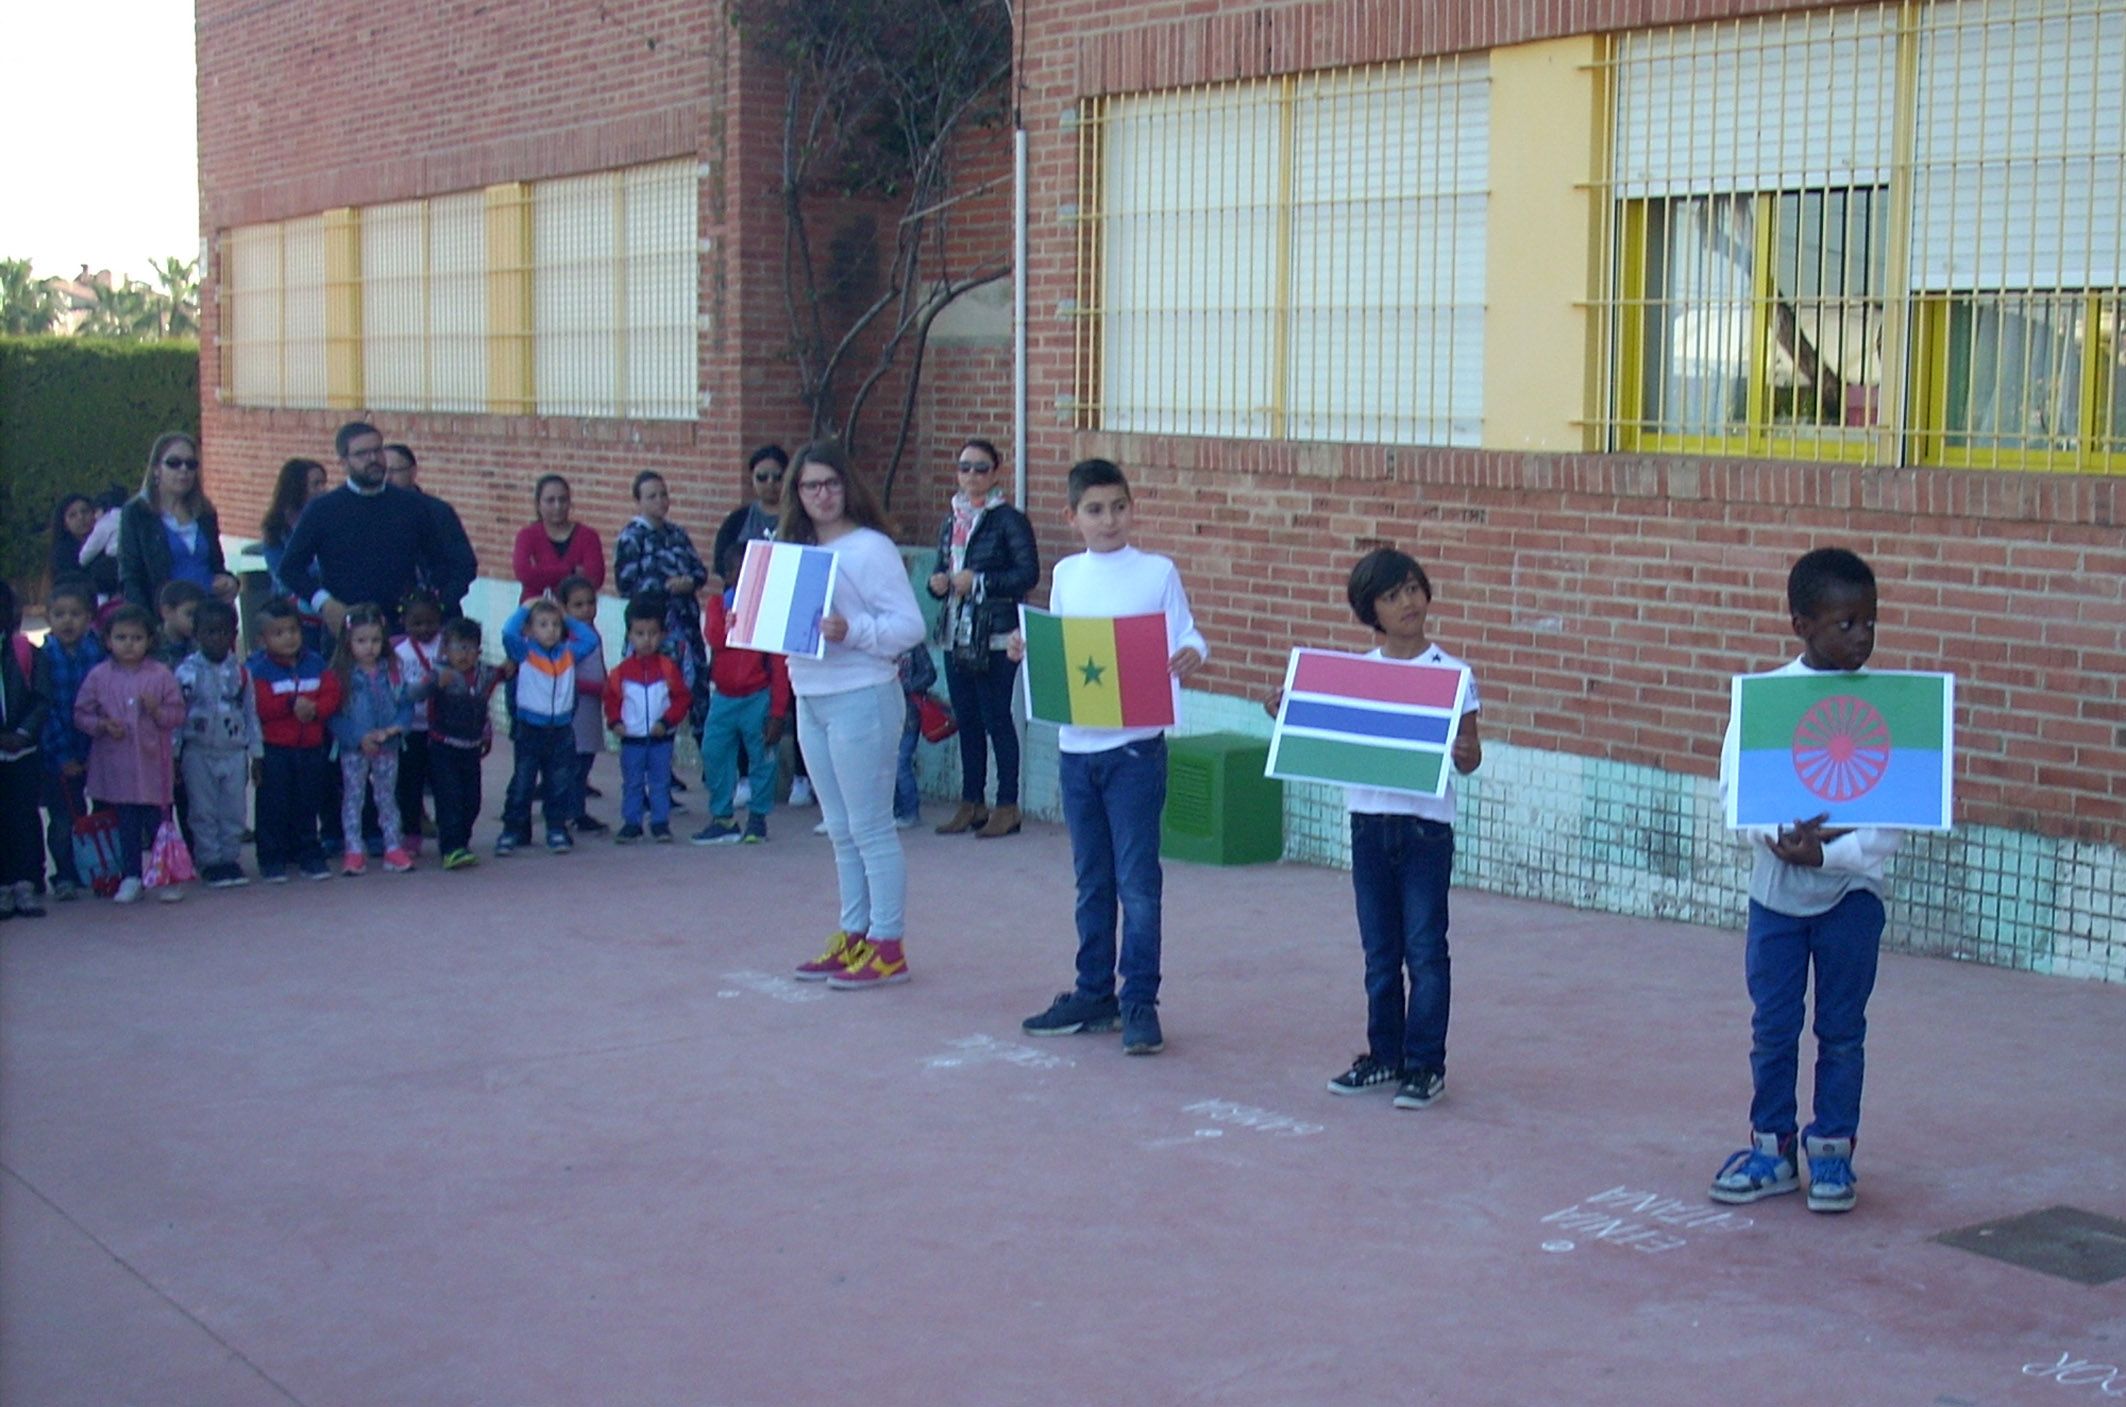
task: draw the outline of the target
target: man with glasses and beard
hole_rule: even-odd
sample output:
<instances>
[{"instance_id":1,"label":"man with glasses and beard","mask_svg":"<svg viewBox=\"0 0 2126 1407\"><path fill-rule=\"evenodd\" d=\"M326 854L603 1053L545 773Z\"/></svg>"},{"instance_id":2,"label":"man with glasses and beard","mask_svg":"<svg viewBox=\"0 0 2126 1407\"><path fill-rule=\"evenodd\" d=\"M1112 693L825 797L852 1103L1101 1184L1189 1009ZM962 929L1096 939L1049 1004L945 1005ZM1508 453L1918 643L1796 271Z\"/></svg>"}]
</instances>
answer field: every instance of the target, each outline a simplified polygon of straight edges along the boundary
<instances>
[{"instance_id":1,"label":"man with glasses and beard","mask_svg":"<svg viewBox=\"0 0 2126 1407\"><path fill-rule=\"evenodd\" d=\"M387 630L396 631L399 602L427 573L429 581L469 583L471 574L456 557L425 495L389 484L383 438L375 426L353 421L339 428L334 445L346 475L344 485L309 501L287 541L279 573L281 587L309 603L336 636L350 604L375 603L387 614ZM444 600L447 609L456 605L466 586L460 583L457 597Z\"/></svg>"}]
</instances>

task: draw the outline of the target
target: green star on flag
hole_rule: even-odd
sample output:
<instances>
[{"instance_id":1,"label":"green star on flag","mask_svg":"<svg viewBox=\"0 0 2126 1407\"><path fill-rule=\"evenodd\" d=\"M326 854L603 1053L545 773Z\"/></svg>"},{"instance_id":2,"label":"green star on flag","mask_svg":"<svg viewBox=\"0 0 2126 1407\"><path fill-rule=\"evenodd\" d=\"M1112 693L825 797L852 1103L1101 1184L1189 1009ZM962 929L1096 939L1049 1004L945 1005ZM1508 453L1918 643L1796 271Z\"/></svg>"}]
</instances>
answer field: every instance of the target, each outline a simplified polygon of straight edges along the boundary
<instances>
[{"instance_id":1,"label":"green star on flag","mask_svg":"<svg viewBox=\"0 0 2126 1407\"><path fill-rule=\"evenodd\" d=\"M1086 662L1080 669L1086 685L1094 685L1102 683L1105 670L1089 656Z\"/></svg>"}]
</instances>

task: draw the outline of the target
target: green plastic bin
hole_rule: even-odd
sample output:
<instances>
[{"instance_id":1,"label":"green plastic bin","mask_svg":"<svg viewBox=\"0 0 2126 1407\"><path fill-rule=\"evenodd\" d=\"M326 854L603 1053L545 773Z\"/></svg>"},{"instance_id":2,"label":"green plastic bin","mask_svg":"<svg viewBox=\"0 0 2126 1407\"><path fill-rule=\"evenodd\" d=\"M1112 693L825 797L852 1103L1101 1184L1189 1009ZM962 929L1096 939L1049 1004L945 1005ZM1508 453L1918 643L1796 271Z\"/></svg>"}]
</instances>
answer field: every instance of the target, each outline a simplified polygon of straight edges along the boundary
<instances>
[{"instance_id":1,"label":"green plastic bin","mask_svg":"<svg viewBox=\"0 0 2126 1407\"><path fill-rule=\"evenodd\" d=\"M1268 741L1231 732L1170 737L1168 741L1168 788L1161 829L1161 857L1215 865L1237 865L1272 862L1282 859L1282 782L1264 776L1268 753Z\"/></svg>"}]
</instances>

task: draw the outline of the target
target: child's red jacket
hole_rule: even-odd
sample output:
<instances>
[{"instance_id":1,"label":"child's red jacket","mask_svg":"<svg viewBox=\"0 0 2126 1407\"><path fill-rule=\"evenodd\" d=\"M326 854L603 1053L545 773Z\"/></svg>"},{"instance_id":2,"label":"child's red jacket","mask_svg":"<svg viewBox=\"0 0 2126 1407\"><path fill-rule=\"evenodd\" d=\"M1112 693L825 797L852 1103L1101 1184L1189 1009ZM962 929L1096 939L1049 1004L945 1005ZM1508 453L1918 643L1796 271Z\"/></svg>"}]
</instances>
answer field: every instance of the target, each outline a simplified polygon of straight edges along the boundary
<instances>
[{"instance_id":1,"label":"child's red jacket","mask_svg":"<svg viewBox=\"0 0 2126 1407\"><path fill-rule=\"evenodd\" d=\"M679 664L661 652L628 656L608 674L604 682L603 705L607 726L627 738L648 738L653 724L662 720L668 731L676 730L688 716L692 700Z\"/></svg>"},{"instance_id":2,"label":"child's red jacket","mask_svg":"<svg viewBox=\"0 0 2126 1407\"><path fill-rule=\"evenodd\" d=\"M727 646L728 610L723 596L710 600L704 623L704 635L711 657L710 678L716 693L734 698L753 695L765 688L771 690L770 715L787 719L791 714L792 697L784 656L777 654Z\"/></svg>"},{"instance_id":3,"label":"child's red jacket","mask_svg":"<svg viewBox=\"0 0 2126 1407\"><path fill-rule=\"evenodd\" d=\"M313 748L322 746L328 737L328 719L337 711L341 693L339 677L316 652L305 650L292 665L274 661L262 648L253 654L248 665L254 687L262 742L270 747ZM298 697L311 697L317 708L317 717L309 722L300 721L292 711Z\"/></svg>"}]
</instances>

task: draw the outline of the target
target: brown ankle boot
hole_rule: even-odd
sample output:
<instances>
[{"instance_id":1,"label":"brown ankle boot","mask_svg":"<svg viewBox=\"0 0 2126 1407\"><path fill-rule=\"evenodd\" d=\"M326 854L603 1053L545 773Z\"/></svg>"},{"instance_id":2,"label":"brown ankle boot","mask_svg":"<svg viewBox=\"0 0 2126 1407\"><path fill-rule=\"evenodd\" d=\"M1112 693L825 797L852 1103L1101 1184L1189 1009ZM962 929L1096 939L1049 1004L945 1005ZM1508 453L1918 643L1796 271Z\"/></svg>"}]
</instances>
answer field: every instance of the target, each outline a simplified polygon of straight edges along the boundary
<instances>
[{"instance_id":1,"label":"brown ankle boot","mask_svg":"<svg viewBox=\"0 0 2126 1407\"><path fill-rule=\"evenodd\" d=\"M1019 806L1010 804L1000 804L990 812L986 823L977 833L977 838L997 838L1018 833L1021 828L1021 815Z\"/></svg>"},{"instance_id":2,"label":"brown ankle boot","mask_svg":"<svg viewBox=\"0 0 2126 1407\"><path fill-rule=\"evenodd\" d=\"M963 801L950 819L935 829L935 834L946 835L962 834L985 825L989 818L989 811L980 803Z\"/></svg>"}]
</instances>

